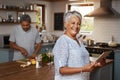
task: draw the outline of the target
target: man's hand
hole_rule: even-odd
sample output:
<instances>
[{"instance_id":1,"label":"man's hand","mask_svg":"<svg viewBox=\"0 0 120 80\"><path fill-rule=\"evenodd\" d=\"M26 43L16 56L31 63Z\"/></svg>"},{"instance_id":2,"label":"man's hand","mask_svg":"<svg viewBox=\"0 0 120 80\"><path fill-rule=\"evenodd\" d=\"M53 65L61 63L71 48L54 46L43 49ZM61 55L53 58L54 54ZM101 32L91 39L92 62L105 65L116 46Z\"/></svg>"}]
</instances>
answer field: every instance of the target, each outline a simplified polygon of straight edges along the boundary
<instances>
[{"instance_id":1,"label":"man's hand","mask_svg":"<svg viewBox=\"0 0 120 80\"><path fill-rule=\"evenodd\" d=\"M42 44L41 43L37 43L36 46L36 48L32 55L27 58L31 59L35 59L35 58L38 54L42 46Z\"/></svg>"},{"instance_id":2,"label":"man's hand","mask_svg":"<svg viewBox=\"0 0 120 80\"><path fill-rule=\"evenodd\" d=\"M10 47L16 50L20 51L23 56L27 56L28 54L28 53L24 48L19 46L14 42L10 41Z\"/></svg>"},{"instance_id":3,"label":"man's hand","mask_svg":"<svg viewBox=\"0 0 120 80\"><path fill-rule=\"evenodd\" d=\"M27 50L21 47L20 50L20 51L23 56L27 56L28 54L28 52L26 51Z\"/></svg>"},{"instance_id":4,"label":"man's hand","mask_svg":"<svg viewBox=\"0 0 120 80\"><path fill-rule=\"evenodd\" d=\"M27 58L32 59L36 59L34 58L38 55L35 53L34 53L32 55Z\"/></svg>"}]
</instances>

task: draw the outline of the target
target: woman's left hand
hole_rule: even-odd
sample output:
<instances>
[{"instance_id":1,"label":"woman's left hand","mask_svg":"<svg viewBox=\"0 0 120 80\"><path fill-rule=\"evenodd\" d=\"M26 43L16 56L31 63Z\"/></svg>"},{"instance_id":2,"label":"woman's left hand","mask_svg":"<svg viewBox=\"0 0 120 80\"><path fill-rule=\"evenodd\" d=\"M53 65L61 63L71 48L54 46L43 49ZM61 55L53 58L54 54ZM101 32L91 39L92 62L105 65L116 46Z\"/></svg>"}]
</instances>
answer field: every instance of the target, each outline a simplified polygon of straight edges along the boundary
<instances>
[{"instance_id":1,"label":"woman's left hand","mask_svg":"<svg viewBox=\"0 0 120 80\"><path fill-rule=\"evenodd\" d=\"M101 62L97 62L95 65L95 67L101 67L105 65L106 64L106 60L103 58Z\"/></svg>"}]
</instances>

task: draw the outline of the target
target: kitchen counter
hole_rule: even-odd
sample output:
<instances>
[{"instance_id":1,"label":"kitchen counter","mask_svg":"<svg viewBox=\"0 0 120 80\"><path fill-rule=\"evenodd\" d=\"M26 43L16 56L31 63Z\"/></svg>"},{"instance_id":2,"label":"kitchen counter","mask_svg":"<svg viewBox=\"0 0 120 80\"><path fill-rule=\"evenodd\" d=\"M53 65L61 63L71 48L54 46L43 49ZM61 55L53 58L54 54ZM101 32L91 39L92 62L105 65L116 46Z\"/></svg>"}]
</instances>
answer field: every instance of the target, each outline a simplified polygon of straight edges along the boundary
<instances>
[{"instance_id":1,"label":"kitchen counter","mask_svg":"<svg viewBox=\"0 0 120 80\"><path fill-rule=\"evenodd\" d=\"M113 50L120 50L120 47L106 47L94 46L86 46L86 48L94 48L97 49L95 48L100 49Z\"/></svg>"},{"instance_id":2,"label":"kitchen counter","mask_svg":"<svg viewBox=\"0 0 120 80\"><path fill-rule=\"evenodd\" d=\"M45 65L40 68L35 68L35 65L31 65L29 66L24 68L20 67L21 62L20 64L20 62L16 62L14 61L15 62L11 62L1 63L0 66L0 80L54 80L54 65ZM103 77L100 75L104 73L101 73L101 71L108 72L110 71L108 70L112 68L108 68L112 66L108 64L110 64L111 63L107 64L105 64L107 65L101 68L99 68L93 72L91 76L92 80L99 80L103 78L98 79L99 77ZM105 77L107 77L108 80L110 80L108 77L111 75L109 75ZM95 58L92 58L92 60L95 60Z\"/></svg>"},{"instance_id":3,"label":"kitchen counter","mask_svg":"<svg viewBox=\"0 0 120 80\"><path fill-rule=\"evenodd\" d=\"M0 66L0 80L55 80L53 79L54 77L54 69L53 65L49 66L43 66L40 68L35 68L35 65L32 65L24 68L20 67L20 64L22 63L14 62L9 62L5 63L1 63Z\"/></svg>"},{"instance_id":4,"label":"kitchen counter","mask_svg":"<svg viewBox=\"0 0 120 80\"><path fill-rule=\"evenodd\" d=\"M86 46L86 48L90 54L90 56L99 55L106 51L111 51L110 55L106 58L110 59L114 59L114 50L120 50L120 47L107 47L93 46Z\"/></svg>"}]
</instances>

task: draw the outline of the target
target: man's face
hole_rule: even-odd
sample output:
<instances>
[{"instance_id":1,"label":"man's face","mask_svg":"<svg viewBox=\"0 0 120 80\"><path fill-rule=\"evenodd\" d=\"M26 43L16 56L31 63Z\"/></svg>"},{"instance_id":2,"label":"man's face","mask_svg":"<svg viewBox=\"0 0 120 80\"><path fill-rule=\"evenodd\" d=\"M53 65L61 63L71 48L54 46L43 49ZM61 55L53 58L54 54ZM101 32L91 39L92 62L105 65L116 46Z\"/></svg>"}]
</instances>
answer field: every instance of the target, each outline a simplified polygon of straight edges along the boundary
<instances>
[{"instance_id":1,"label":"man's face","mask_svg":"<svg viewBox=\"0 0 120 80\"><path fill-rule=\"evenodd\" d=\"M28 31L30 28L30 23L27 21L22 21L21 24L22 28L24 31Z\"/></svg>"}]
</instances>

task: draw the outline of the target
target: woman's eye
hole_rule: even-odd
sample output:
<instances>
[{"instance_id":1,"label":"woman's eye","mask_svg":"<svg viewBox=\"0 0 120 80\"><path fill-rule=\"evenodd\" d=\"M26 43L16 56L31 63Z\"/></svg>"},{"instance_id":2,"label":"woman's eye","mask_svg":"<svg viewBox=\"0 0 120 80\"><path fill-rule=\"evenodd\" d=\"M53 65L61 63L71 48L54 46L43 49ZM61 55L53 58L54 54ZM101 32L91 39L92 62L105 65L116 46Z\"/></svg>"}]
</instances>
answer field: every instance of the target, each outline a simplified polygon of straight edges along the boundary
<instances>
[{"instance_id":1,"label":"woman's eye","mask_svg":"<svg viewBox=\"0 0 120 80\"><path fill-rule=\"evenodd\" d=\"M78 23L79 27L81 24L82 23Z\"/></svg>"},{"instance_id":2,"label":"woman's eye","mask_svg":"<svg viewBox=\"0 0 120 80\"><path fill-rule=\"evenodd\" d=\"M82 24L78 23L72 22L72 24L77 24L79 26Z\"/></svg>"},{"instance_id":3,"label":"woman's eye","mask_svg":"<svg viewBox=\"0 0 120 80\"><path fill-rule=\"evenodd\" d=\"M76 24L74 22L71 24Z\"/></svg>"}]
</instances>

